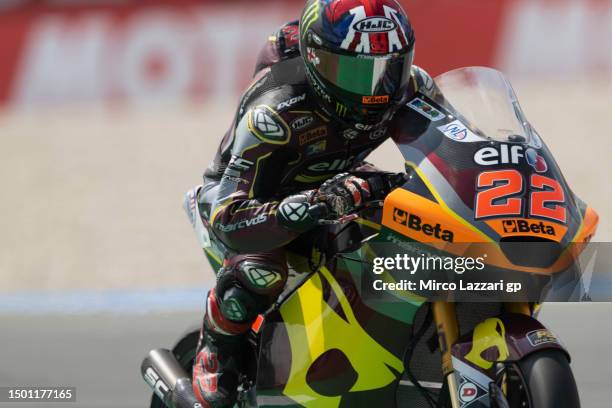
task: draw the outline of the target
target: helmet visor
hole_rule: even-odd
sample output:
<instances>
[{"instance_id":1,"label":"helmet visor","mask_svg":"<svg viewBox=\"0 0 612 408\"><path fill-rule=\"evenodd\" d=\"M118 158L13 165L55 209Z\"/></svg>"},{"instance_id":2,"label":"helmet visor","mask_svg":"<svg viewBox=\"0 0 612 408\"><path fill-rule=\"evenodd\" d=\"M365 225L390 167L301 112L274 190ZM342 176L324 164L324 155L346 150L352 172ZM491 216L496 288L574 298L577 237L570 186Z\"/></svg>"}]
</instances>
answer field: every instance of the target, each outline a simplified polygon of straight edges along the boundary
<instances>
[{"instance_id":1,"label":"helmet visor","mask_svg":"<svg viewBox=\"0 0 612 408\"><path fill-rule=\"evenodd\" d=\"M410 79L413 56L413 52L390 56L378 56L362 55L356 56L337 54L320 49L308 48L308 60L316 70L324 79L350 96L356 102L366 105L387 103L404 88Z\"/></svg>"}]
</instances>

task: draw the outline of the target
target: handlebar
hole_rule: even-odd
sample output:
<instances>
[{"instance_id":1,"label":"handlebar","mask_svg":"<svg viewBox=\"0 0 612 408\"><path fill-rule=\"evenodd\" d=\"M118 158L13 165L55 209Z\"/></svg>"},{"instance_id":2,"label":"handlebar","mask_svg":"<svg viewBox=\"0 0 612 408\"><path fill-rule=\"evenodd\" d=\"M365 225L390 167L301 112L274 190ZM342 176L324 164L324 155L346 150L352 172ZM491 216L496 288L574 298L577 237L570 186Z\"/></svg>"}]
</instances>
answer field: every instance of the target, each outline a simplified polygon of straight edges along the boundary
<instances>
[{"instance_id":1,"label":"handlebar","mask_svg":"<svg viewBox=\"0 0 612 408\"><path fill-rule=\"evenodd\" d=\"M344 216L336 220L325 219L329 213L327 205L323 203L317 204L311 207L310 213L313 218L318 219L317 225L335 225L344 224L353 221L358 218L360 213L365 210L372 208L379 208L383 206L385 197L394 189L404 184L407 180L408 175L404 173L382 173L358 172L352 174L366 180L370 186L372 195L372 199L359 208L353 213Z\"/></svg>"}]
</instances>

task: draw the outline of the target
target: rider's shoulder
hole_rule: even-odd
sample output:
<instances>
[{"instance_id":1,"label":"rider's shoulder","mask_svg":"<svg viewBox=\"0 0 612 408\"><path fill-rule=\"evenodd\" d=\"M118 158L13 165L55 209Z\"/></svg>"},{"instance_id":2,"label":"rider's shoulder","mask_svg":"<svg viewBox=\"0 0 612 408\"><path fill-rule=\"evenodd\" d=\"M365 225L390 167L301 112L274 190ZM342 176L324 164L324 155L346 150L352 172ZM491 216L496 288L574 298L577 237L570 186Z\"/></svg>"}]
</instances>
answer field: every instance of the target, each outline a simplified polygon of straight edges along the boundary
<instances>
[{"instance_id":1,"label":"rider's shoulder","mask_svg":"<svg viewBox=\"0 0 612 408\"><path fill-rule=\"evenodd\" d=\"M260 105L266 105L273 109L276 113L280 113L299 104L307 101L308 97L308 85L304 73L303 62L298 58L293 59L280 62L266 69L258 74L255 79L247 89L241 99L238 111L238 121L249 111Z\"/></svg>"},{"instance_id":2,"label":"rider's shoulder","mask_svg":"<svg viewBox=\"0 0 612 408\"><path fill-rule=\"evenodd\" d=\"M289 142L292 132L288 124L293 116L298 112L310 110L313 103L311 94L306 84L284 84L264 92L252 99L246 108L238 126L242 125L244 130L248 129L248 133L257 137L261 142L275 144L285 144Z\"/></svg>"},{"instance_id":3,"label":"rider's shoulder","mask_svg":"<svg viewBox=\"0 0 612 408\"><path fill-rule=\"evenodd\" d=\"M282 116L289 111L304 109L312 104L312 97L309 91L307 84L286 84L279 85L262 93L251 99L246 108L245 112L251 112L262 106L266 106L275 114Z\"/></svg>"}]
</instances>

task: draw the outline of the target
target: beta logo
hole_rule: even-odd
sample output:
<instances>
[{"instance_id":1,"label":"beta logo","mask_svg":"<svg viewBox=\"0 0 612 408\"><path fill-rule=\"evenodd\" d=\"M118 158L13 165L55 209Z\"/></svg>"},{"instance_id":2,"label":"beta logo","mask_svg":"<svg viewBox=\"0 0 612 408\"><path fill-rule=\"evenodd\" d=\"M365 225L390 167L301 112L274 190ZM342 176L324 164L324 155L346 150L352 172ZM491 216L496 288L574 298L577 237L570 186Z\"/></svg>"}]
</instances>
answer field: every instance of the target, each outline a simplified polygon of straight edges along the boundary
<instances>
[{"instance_id":1,"label":"beta logo","mask_svg":"<svg viewBox=\"0 0 612 408\"><path fill-rule=\"evenodd\" d=\"M539 173L543 173L547 171L548 167L544 157L539 155L535 149L529 147L525 150L524 146L516 144L501 144L498 146L490 146L479 149L474 156L475 163L482 166L491 166L503 164L511 164L518 165L525 161Z\"/></svg>"},{"instance_id":2,"label":"beta logo","mask_svg":"<svg viewBox=\"0 0 612 408\"><path fill-rule=\"evenodd\" d=\"M476 385L470 382L464 382L459 389L459 397L463 403L468 403L474 400L478 395L478 389Z\"/></svg>"},{"instance_id":3,"label":"beta logo","mask_svg":"<svg viewBox=\"0 0 612 408\"><path fill-rule=\"evenodd\" d=\"M392 31L397 28L397 24L389 18L381 17L370 17L357 22L353 25L353 29L358 32L365 33L379 33Z\"/></svg>"},{"instance_id":4,"label":"beta logo","mask_svg":"<svg viewBox=\"0 0 612 408\"><path fill-rule=\"evenodd\" d=\"M328 135L327 126L322 126L314 129L310 130L303 134L299 135L299 144L302 145L324 138Z\"/></svg>"},{"instance_id":5,"label":"beta logo","mask_svg":"<svg viewBox=\"0 0 612 408\"><path fill-rule=\"evenodd\" d=\"M413 214L409 214L405 211L397 208L395 208L393 214L393 220L397 223L415 231L420 232L428 236L432 236L440 240L447 242L454 242L454 234L451 230L444 229L440 223L430 224L424 222L421 217Z\"/></svg>"},{"instance_id":6,"label":"beta logo","mask_svg":"<svg viewBox=\"0 0 612 408\"><path fill-rule=\"evenodd\" d=\"M525 220L503 220L503 229L506 234L528 233L541 234L553 236L556 236L556 230L552 225L548 225L541 221L538 222Z\"/></svg>"},{"instance_id":7,"label":"beta logo","mask_svg":"<svg viewBox=\"0 0 612 408\"><path fill-rule=\"evenodd\" d=\"M389 95L383 95L381 96L363 96L362 99L362 103L365 104L384 104L388 103L390 98Z\"/></svg>"}]
</instances>

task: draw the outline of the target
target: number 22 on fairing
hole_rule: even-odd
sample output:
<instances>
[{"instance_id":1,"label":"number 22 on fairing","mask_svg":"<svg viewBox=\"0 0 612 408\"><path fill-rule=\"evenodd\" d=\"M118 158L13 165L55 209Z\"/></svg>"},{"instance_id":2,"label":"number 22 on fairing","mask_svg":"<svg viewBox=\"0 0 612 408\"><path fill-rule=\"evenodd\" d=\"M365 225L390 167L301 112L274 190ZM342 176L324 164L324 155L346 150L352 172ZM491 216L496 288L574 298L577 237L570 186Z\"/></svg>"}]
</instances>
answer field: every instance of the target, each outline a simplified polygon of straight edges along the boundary
<instances>
[{"instance_id":1,"label":"number 22 on fairing","mask_svg":"<svg viewBox=\"0 0 612 408\"><path fill-rule=\"evenodd\" d=\"M495 217L514 216L522 215L524 198L520 196L524 189L524 176L516 170L510 169L484 172L479 175L477 181L478 192L476 196L475 213L475 219ZM567 209L562 205L557 205L565 203L565 194L561 186L556 180L537 174L532 174L529 180L530 189L529 210L529 216L545 218L564 223L567 217Z\"/></svg>"}]
</instances>

